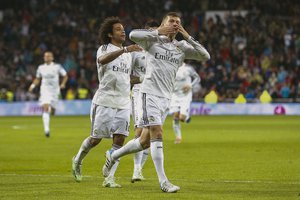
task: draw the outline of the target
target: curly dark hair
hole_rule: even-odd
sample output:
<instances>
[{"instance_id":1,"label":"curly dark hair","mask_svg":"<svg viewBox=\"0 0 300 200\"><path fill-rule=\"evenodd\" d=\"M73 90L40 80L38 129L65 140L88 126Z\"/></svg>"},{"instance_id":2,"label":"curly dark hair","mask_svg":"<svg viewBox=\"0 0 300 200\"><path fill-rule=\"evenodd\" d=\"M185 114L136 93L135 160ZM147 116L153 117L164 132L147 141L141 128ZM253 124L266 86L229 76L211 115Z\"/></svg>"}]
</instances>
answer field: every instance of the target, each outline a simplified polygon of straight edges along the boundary
<instances>
[{"instance_id":1,"label":"curly dark hair","mask_svg":"<svg viewBox=\"0 0 300 200\"><path fill-rule=\"evenodd\" d=\"M119 17L109 17L105 19L101 25L99 31L99 41L100 45L106 44L110 43L111 39L108 35L110 32L112 35L113 31L113 25L119 23L121 23L121 19L120 21Z\"/></svg>"}]
</instances>

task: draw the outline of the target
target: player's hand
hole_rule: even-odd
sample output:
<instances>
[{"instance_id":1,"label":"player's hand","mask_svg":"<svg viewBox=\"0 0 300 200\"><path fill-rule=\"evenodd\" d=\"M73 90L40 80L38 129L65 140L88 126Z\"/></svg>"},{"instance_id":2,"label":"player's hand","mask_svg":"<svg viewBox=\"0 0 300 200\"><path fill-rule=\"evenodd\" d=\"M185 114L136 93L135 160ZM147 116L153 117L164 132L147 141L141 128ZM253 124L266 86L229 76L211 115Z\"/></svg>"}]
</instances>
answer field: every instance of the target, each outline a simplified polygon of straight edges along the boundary
<instances>
[{"instance_id":1,"label":"player's hand","mask_svg":"<svg viewBox=\"0 0 300 200\"><path fill-rule=\"evenodd\" d=\"M28 90L28 92L32 93L35 87L35 84L31 84Z\"/></svg>"},{"instance_id":2,"label":"player's hand","mask_svg":"<svg viewBox=\"0 0 300 200\"><path fill-rule=\"evenodd\" d=\"M125 47L127 48L127 52L142 51L143 50L139 45L135 44Z\"/></svg>"},{"instance_id":3,"label":"player's hand","mask_svg":"<svg viewBox=\"0 0 300 200\"><path fill-rule=\"evenodd\" d=\"M159 35L164 35L168 36L170 34L176 34L178 31L179 30L179 26L176 24L175 24L171 26L163 25L161 25L161 26L157 28Z\"/></svg>"},{"instance_id":4,"label":"player's hand","mask_svg":"<svg viewBox=\"0 0 300 200\"><path fill-rule=\"evenodd\" d=\"M191 90L191 86L189 85L185 85L183 88L183 92L186 93L190 91Z\"/></svg>"},{"instance_id":5,"label":"player's hand","mask_svg":"<svg viewBox=\"0 0 300 200\"><path fill-rule=\"evenodd\" d=\"M65 84L61 84L60 87L60 89L65 89Z\"/></svg>"},{"instance_id":6,"label":"player's hand","mask_svg":"<svg viewBox=\"0 0 300 200\"><path fill-rule=\"evenodd\" d=\"M188 39L190 35L189 35L185 29L184 29L182 25L179 25L179 30L178 28L179 33L181 33L186 40Z\"/></svg>"}]
</instances>

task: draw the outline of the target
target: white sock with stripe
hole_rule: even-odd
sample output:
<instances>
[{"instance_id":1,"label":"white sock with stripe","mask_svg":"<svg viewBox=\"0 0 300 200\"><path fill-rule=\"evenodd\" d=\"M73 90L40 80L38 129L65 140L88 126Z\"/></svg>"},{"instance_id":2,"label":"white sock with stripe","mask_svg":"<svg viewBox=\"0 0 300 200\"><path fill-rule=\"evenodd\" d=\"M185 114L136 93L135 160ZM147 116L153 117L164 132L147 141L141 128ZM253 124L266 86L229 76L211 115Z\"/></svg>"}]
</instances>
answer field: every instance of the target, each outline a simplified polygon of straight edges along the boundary
<instances>
[{"instance_id":1,"label":"white sock with stripe","mask_svg":"<svg viewBox=\"0 0 300 200\"><path fill-rule=\"evenodd\" d=\"M114 177L116 171L118 167L120 159L119 159L117 160L116 161L114 165L113 165L110 171L110 172L109 176ZM111 149L113 152L116 151L121 148L121 146L114 144L113 144Z\"/></svg>"},{"instance_id":2,"label":"white sock with stripe","mask_svg":"<svg viewBox=\"0 0 300 200\"><path fill-rule=\"evenodd\" d=\"M134 171L137 171L141 169L141 163L143 155L143 151L138 151L140 152L136 152L134 155Z\"/></svg>"},{"instance_id":3,"label":"white sock with stripe","mask_svg":"<svg viewBox=\"0 0 300 200\"><path fill-rule=\"evenodd\" d=\"M142 169L148 157L150 150L150 148L146 148L148 149L144 149L142 152L141 167Z\"/></svg>"},{"instance_id":4,"label":"white sock with stripe","mask_svg":"<svg viewBox=\"0 0 300 200\"><path fill-rule=\"evenodd\" d=\"M81 146L76 156L75 157L75 162L82 163L82 162L84 158L93 147L90 142L90 137L87 138L83 141Z\"/></svg>"},{"instance_id":5,"label":"white sock with stripe","mask_svg":"<svg viewBox=\"0 0 300 200\"><path fill-rule=\"evenodd\" d=\"M139 141L139 138L135 139L130 140L126 145L125 145L121 148L117 150L114 151L111 156L112 158L112 159L116 160L123 156L128 154L137 152L143 150L143 149Z\"/></svg>"},{"instance_id":6,"label":"white sock with stripe","mask_svg":"<svg viewBox=\"0 0 300 200\"><path fill-rule=\"evenodd\" d=\"M164 168L164 159L163 148L163 144L162 139L151 140L151 147L150 145L152 159L156 169L157 174L159 181L159 183L161 183L168 180L165 173Z\"/></svg>"}]
</instances>

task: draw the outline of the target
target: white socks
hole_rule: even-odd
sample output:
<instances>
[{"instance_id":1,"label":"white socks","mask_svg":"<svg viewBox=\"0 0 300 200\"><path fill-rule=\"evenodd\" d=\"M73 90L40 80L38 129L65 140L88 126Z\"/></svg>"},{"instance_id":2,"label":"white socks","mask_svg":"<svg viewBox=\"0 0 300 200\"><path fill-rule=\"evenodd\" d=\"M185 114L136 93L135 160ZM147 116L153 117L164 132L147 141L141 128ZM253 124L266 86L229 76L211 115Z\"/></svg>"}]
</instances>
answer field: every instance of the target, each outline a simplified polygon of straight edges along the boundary
<instances>
[{"instance_id":1,"label":"white socks","mask_svg":"<svg viewBox=\"0 0 300 200\"><path fill-rule=\"evenodd\" d=\"M119 158L118 160L116 160L114 165L112 167L110 171L110 172L109 176L114 177L114 175L116 171L119 164L119 160L120 162ZM122 147L115 144L113 144L111 150L114 152L121 148Z\"/></svg>"},{"instance_id":2,"label":"white socks","mask_svg":"<svg viewBox=\"0 0 300 200\"><path fill-rule=\"evenodd\" d=\"M43 112L42 114L42 118L44 127L44 131L45 133L49 133L50 131L49 125L50 123L50 112Z\"/></svg>"},{"instance_id":3,"label":"white socks","mask_svg":"<svg viewBox=\"0 0 300 200\"><path fill-rule=\"evenodd\" d=\"M142 169L147 159L149 154L150 148L146 148L148 149L145 149L141 152L143 152L141 162L141 167Z\"/></svg>"},{"instance_id":4,"label":"white socks","mask_svg":"<svg viewBox=\"0 0 300 200\"><path fill-rule=\"evenodd\" d=\"M164 169L164 159L163 148L163 144L162 139L157 139L155 140L151 140L151 147L150 145L152 159L155 166L159 181L161 183L168 180L165 174Z\"/></svg>"},{"instance_id":5,"label":"white socks","mask_svg":"<svg viewBox=\"0 0 300 200\"><path fill-rule=\"evenodd\" d=\"M181 127L179 121L179 119L174 119L173 122L173 128L176 138L182 138L181 133Z\"/></svg>"},{"instance_id":6,"label":"white socks","mask_svg":"<svg viewBox=\"0 0 300 200\"><path fill-rule=\"evenodd\" d=\"M136 152L134 155L134 171L137 171L142 169L146 161L150 150L149 149L148 147L147 149L145 149L142 151Z\"/></svg>"},{"instance_id":7,"label":"white socks","mask_svg":"<svg viewBox=\"0 0 300 200\"><path fill-rule=\"evenodd\" d=\"M141 168L141 163L143 155L143 151L138 151L140 152L136 152L134 155L134 171L139 171L142 167Z\"/></svg>"},{"instance_id":8,"label":"white socks","mask_svg":"<svg viewBox=\"0 0 300 200\"><path fill-rule=\"evenodd\" d=\"M82 161L86 155L87 155L91 148L93 148L93 147L90 142L90 137L89 137L85 139L82 144L76 156L75 157L75 162L82 163Z\"/></svg>"},{"instance_id":9,"label":"white socks","mask_svg":"<svg viewBox=\"0 0 300 200\"><path fill-rule=\"evenodd\" d=\"M143 149L140 143L138 137L137 139L133 139L131 140L125 145L121 148L117 150L114 151L111 156L112 158L112 159L116 160L123 156L128 154L137 152L142 150Z\"/></svg>"}]
</instances>

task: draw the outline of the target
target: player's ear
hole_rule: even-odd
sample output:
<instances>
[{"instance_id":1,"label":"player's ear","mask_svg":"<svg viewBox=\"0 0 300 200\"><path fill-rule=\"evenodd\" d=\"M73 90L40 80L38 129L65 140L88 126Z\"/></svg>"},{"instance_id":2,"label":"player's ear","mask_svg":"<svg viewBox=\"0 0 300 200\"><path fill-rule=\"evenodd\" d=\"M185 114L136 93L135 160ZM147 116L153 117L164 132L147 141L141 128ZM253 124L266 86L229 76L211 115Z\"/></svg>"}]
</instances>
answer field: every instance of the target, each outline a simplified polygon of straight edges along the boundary
<instances>
[{"instance_id":1,"label":"player's ear","mask_svg":"<svg viewBox=\"0 0 300 200\"><path fill-rule=\"evenodd\" d=\"M108 37L111 38L112 38L112 34L110 33L108 33Z\"/></svg>"}]
</instances>

